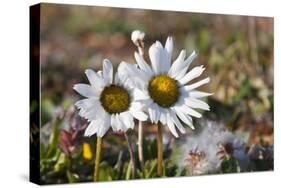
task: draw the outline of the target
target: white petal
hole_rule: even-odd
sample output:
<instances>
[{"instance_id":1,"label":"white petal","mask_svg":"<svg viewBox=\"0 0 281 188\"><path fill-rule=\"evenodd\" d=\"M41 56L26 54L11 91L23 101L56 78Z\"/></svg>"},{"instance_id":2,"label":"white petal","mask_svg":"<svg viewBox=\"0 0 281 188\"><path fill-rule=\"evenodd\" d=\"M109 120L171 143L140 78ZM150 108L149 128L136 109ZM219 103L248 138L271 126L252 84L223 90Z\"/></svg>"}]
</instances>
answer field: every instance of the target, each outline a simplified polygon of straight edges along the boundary
<instances>
[{"instance_id":1,"label":"white petal","mask_svg":"<svg viewBox=\"0 0 281 188\"><path fill-rule=\"evenodd\" d=\"M86 111L81 109L79 112L79 115L84 118L88 120L88 121L92 121L98 119L99 119L99 110L98 112L97 108L94 107L92 108L91 109Z\"/></svg>"},{"instance_id":2,"label":"white petal","mask_svg":"<svg viewBox=\"0 0 281 188\"><path fill-rule=\"evenodd\" d=\"M117 115L113 114L111 116L111 126L114 132L115 132L118 130L118 126L115 116Z\"/></svg>"},{"instance_id":3,"label":"white petal","mask_svg":"<svg viewBox=\"0 0 281 188\"><path fill-rule=\"evenodd\" d=\"M137 88L134 88L133 91L133 96L134 100L145 100L149 99L149 96L147 94L146 95L144 91Z\"/></svg>"},{"instance_id":4,"label":"white petal","mask_svg":"<svg viewBox=\"0 0 281 188\"><path fill-rule=\"evenodd\" d=\"M177 80L181 79L182 74L184 75L187 70L192 62L197 56L197 55L194 50L191 55L185 60L183 62L177 61L179 62L174 62L172 66L172 67L174 66L175 67L173 73L171 74L173 78L177 79Z\"/></svg>"},{"instance_id":5,"label":"white petal","mask_svg":"<svg viewBox=\"0 0 281 188\"><path fill-rule=\"evenodd\" d=\"M172 120L180 131L182 133L186 133L186 130L185 129L177 117L175 112L173 110L169 110L170 112L170 116L172 119Z\"/></svg>"},{"instance_id":6,"label":"white petal","mask_svg":"<svg viewBox=\"0 0 281 188\"><path fill-rule=\"evenodd\" d=\"M178 100L178 102L179 102L183 103L185 98L189 98L190 97L189 93L191 92L187 90L183 87L185 86L179 88L180 96Z\"/></svg>"},{"instance_id":7,"label":"white petal","mask_svg":"<svg viewBox=\"0 0 281 188\"><path fill-rule=\"evenodd\" d=\"M194 129L193 123L192 122L192 118L188 115L182 112L182 110L178 108L174 108L173 106L173 108L175 111L178 117L186 124L192 129Z\"/></svg>"},{"instance_id":8,"label":"white petal","mask_svg":"<svg viewBox=\"0 0 281 188\"><path fill-rule=\"evenodd\" d=\"M179 80L184 76L190 65L197 56L197 54L195 52L194 50L191 55L183 62L181 66L178 70L179 70L179 72L175 74L179 74L174 78L177 80Z\"/></svg>"},{"instance_id":9,"label":"white petal","mask_svg":"<svg viewBox=\"0 0 281 188\"><path fill-rule=\"evenodd\" d=\"M108 84L112 84L113 82L113 68L112 64L108 59L104 59L103 64L103 77L106 83Z\"/></svg>"},{"instance_id":10,"label":"white petal","mask_svg":"<svg viewBox=\"0 0 281 188\"><path fill-rule=\"evenodd\" d=\"M133 117L130 112L126 111L128 112L124 112L120 113L120 119L127 128L129 128L133 129L134 127L134 121Z\"/></svg>"},{"instance_id":11,"label":"white petal","mask_svg":"<svg viewBox=\"0 0 281 188\"><path fill-rule=\"evenodd\" d=\"M171 66L169 72L168 70L168 75L173 78L177 77L176 76L176 72L177 74L179 69L180 70L178 67L183 63L186 56L186 50L181 50L180 54L179 55L176 60L175 60Z\"/></svg>"},{"instance_id":12,"label":"white petal","mask_svg":"<svg viewBox=\"0 0 281 188\"><path fill-rule=\"evenodd\" d=\"M151 62L152 68L154 72L156 75L161 73L161 59L163 47L159 41L156 41L149 49L149 55Z\"/></svg>"},{"instance_id":13,"label":"white petal","mask_svg":"<svg viewBox=\"0 0 281 188\"><path fill-rule=\"evenodd\" d=\"M159 121L160 117L160 108L156 103L154 108L155 110L156 119L155 119L157 123Z\"/></svg>"},{"instance_id":14,"label":"white petal","mask_svg":"<svg viewBox=\"0 0 281 188\"><path fill-rule=\"evenodd\" d=\"M122 74L126 74L128 78L129 78L138 86L142 88L145 88L146 85L149 79L149 78L146 74L146 73L140 70L134 65L125 62L121 62L118 68L118 72L121 72ZM120 75L121 75L120 73L119 77ZM120 81L120 77L119 78Z\"/></svg>"},{"instance_id":15,"label":"white petal","mask_svg":"<svg viewBox=\"0 0 281 188\"><path fill-rule=\"evenodd\" d=\"M162 124L165 125L167 124L167 115L166 115L168 112L169 111L163 108L160 108L160 119L159 119Z\"/></svg>"},{"instance_id":16,"label":"white petal","mask_svg":"<svg viewBox=\"0 0 281 188\"><path fill-rule=\"evenodd\" d=\"M181 67L185 67L190 65L197 56L197 53L194 51L193 51L190 56L186 59Z\"/></svg>"},{"instance_id":17,"label":"white petal","mask_svg":"<svg viewBox=\"0 0 281 188\"><path fill-rule=\"evenodd\" d=\"M167 74L171 66L171 62L168 58L168 54L166 50L162 50L161 63L161 65L160 70L161 74Z\"/></svg>"},{"instance_id":18,"label":"white petal","mask_svg":"<svg viewBox=\"0 0 281 188\"><path fill-rule=\"evenodd\" d=\"M168 62L170 63L169 65L169 69L171 65L172 54L174 45L173 42L173 38L170 36L169 36L166 41L165 45L165 49L167 52L168 58Z\"/></svg>"},{"instance_id":19,"label":"white petal","mask_svg":"<svg viewBox=\"0 0 281 188\"><path fill-rule=\"evenodd\" d=\"M151 78L153 76L153 72L150 67L145 61L141 55L139 53L135 52L135 55L134 53L136 61L141 70L142 70L147 73L147 76L148 74Z\"/></svg>"},{"instance_id":20,"label":"white petal","mask_svg":"<svg viewBox=\"0 0 281 188\"><path fill-rule=\"evenodd\" d=\"M176 104L178 106L173 106L176 108L182 109L180 110L186 114L188 114L195 117L200 118L203 116L198 112L187 106L183 104L180 105Z\"/></svg>"},{"instance_id":21,"label":"white petal","mask_svg":"<svg viewBox=\"0 0 281 188\"><path fill-rule=\"evenodd\" d=\"M104 81L97 73L90 69L87 69L85 72L88 79L91 85L98 91L103 90L101 89L105 86L105 82Z\"/></svg>"},{"instance_id":22,"label":"white petal","mask_svg":"<svg viewBox=\"0 0 281 188\"><path fill-rule=\"evenodd\" d=\"M133 101L132 103L131 101L130 108L129 109L134 111L138 111L142 109L143 108L143 104L142 103Z\"/></svg>"},{"instance_id":23,"label":"white petal","mask_svg":"<svg viewBox=\"0 0 281 188\"><path fill-rule=\"evenodd\" d=\"M188 67L189 66L185 67L177 71L174 75L174 79L176 80L180 80L182 78L184 78L182 77L186 74Z\"/></svg>"},{"instance_id":24,"label":"white petal","mask_svg":"<svg viewBox=\"0 0 281 188\"><path fill-rule=\"evenodd\" d=\"M171 117L170 118L170 114L168 111L167 116L167 125L171 132L175 137L178 137L178 133L177 132L174 124Z\"/></svg>"},{"instance_id":25,"label":"white petal","mask_svg":"<svg viewBox=\"0 0 281 188\"><path fill-rule=\"evenodd\" d=\"M101 105L99 101L99 100L92 101L92 103L85 101L90 99L83 99L85 100L81 100L75 103L76 106L80 109L79 114L82 117L90 121L97 119L104 115L106 113L102 106Z\"/></svg>"},{"instance_id":26,"label":"white petal","mask_svg":"<svg viewBox=\"0 0 281 188\"><path fill-rule=\"evenodd\" d=\"M202 67L204 66L199 66L195 67L190 71L182 78L178 81L181 85L184 85L190 81L198 77L202 74L205 69L205 68Z\"/></svg>"},{"instance_id":27,"label":"white petal","mask_svg":"<svg viewBox=\"0 0 281 188\"><path fill-rule=\"evenodd\" d=\"M210 77L206 78L193 84L187 85L181 88L187 91L190 91L199 87L210 82L210 78L208 78Z\"/></svg>"},{"instance_id":28,"label":"white petal","mask_svg":"<svg viewBox=\"0 0 281 188\"><path fill-rule=\"evenodd\" d=\"M145 80L149 80L149 78L147 78L147 76L144 72L139 70L135 64L130 64L123 61L124 62L121 62L119 66L122 68L119 68L123 71L128 71L128 75L134 77L139 78Z\"/></svg>"},{"instance_id":29,"label":"white petal","mask_svg":"<svg viewBox=\"0 0 281 188\"><path fill-rule=\"evenodd\" d=\"M117 131L119 131L126 132L128 128L126 127L120 119L119 114L116 114L115 117L116 122L117 126Z\"/></svg>"},{"instance_id":30,"label":"white petal","mask_svg":"<svg viewBox=\"0 0 281 188\"><path fill-rule=\"evenodd\" d=\"M98 130L101 125L102 120L100 119L92 121L91 121L87 128L86 129L84 133L84 137L85 136L89 137L97 133Z\"/></svg>"},{"instance_id":31,"label":"white petal","mask_svg":"<svg viewBox=\"0 0 281 188\"><path fill-rule=\"evenodd\" d=\"M129 66L133 66L132 65L127 63L123 61L119 64L117 71L115 75L117 76L118 80L118 84L123 85L125 83L132 73L130 73L128 72L132 70L128 69ZM115 84L117 84L116 82Z\"/></svg>"},{"instance_id":32,"label":"white petal","mask_svg":"<svg viewBox=\"0 0 281 188\"><path fill-rule=\"evenodd\" d=\"M114 79L114 84L121 84L121 82L119 78L119 75L117 74L115 74ZM119 67L118 66L118 68L119 68Z\"/></svg>"},{"instance_id":33,"label":"white petal","mask_svg":"<svg viewBox=\"0 0 281 188\"><path fill-rule=\"evenodd\" d=\"M158 123L158 122L160 118L161 112L160 114L160 109L158 105L154 103L151 103L148 108L148 112L150 117L151 122L154 123Z\"/></svg>"},{"instance_id":34,"label":"white petal","mask_svg":"<svg viewBox=\"0 0 281 188\"><path fill-rule=\"evenodd\" d=\"M186 105L192 108L196 108L204 110L210 110L210 108L208 104L203 101L196 99L190 98L186 98L184 99L185 105Z\"/></svg>"},{"instance_id":35,"label":"white petal","mask_svg":"<svg viewBox=\"0 0 281 188\"><path fill-rule=\"evenodd\" d=\"M157 123L156 118L157 120L156 113L155 105L153 102L148 108L149 118L150 116L150 121L153 123Z\"/></svg>"},{"instance_id":36,"label":"white petal","mask_svg":"<svg viewBox=\"0 0 281 188\"><path fill-rule=\"evenodd\" d=\"M143 106L149 106L153 103L153 99L152 101L149 97L149 99L139 100L134 101L137 102L141 104L143 104Z\"/></svg>"},{"instance_id":37,"label":"white petal","mask_svg":"<svg viewBox=\"0 0 281 188\"><path fill-rule=\"evenodd\" d=\"M75 84L73 88L75 90L80 94L85 97L89 98L91 97L95 97L97 96L97 92L94 89L94 88L87 84Z\"/></svg>"},{"instance_id":38,"label":"white petal","mask_svg":"<svg viewBox=\"0 0 281 188\"><path fill-rule=\"evenodd\" d=\"M193 98L201 98L213 95L213 93L201 92L202 91L191 90L193 91L189 91L189 96Z\"/></svg>"},{"instance_id":39,"label":"white petal","mask_svg":"<svg viewBox=\"0 0 281 188\"><path fill-rule=\"evenodd\" d=\"M98 103L98 99L94 98L86 98L88 99L83 99L76 102L75 105L78 109L85 110L89 110L95 105Z\"/></svg>"},{"instance_id":40,"label":"white petal","mask_svg":"<svg viewBox=\"0 0 281 188\"><path fill-rule=\"evenodd\" d=\"M102 78L103 78L103 74L101 70L100 69L97 73L99 77L100 76Z\"/></svg>"},{"instance_id":41,"label":"white petal","mask_svg":"<svg viewBox=\"0 0 281 188\"><path fill-rule=\"evenodd\" d=\"M103 124L100 125L99 128L97 132L97 136L99 137L103 137L110 127L111 123L111 119L110 115L106 115L104 118Z\"/></svg>"},{"instance_id":42,"label":"white petal","mask_svg":"<svg viewBox=\"0 0 281 188\"><path fill-rule=\"evenodd\" d=\"M159 56L160 54L158 65L159 70L159 74L167 74L170 68L171 64L171 63L168 58L168 52L163 48L162 44L158 41L156 41L155 44L156 48L159 49Z\"/></svg>"},{"instance_id":43,"label":"white petal","mask_svg":"<svg viewBox=\"0 0 281 188\"><path fill-rule=\"evenodd\" d=\"M147 119L147 115L143 112L139 110L140 111L136 111L131 109L129 111L133 116L135 118L141 121L146 121Z\"/></svg>"}]
</instances>

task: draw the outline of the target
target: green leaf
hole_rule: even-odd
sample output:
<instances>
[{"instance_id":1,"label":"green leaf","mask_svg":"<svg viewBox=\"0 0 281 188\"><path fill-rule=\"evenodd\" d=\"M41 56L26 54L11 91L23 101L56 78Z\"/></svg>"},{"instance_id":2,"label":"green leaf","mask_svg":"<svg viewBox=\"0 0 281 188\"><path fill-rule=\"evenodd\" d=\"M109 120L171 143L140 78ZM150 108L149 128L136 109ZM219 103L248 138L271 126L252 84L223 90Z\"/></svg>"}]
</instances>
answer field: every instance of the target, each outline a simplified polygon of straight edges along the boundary
<instances>
[{"instance_id":1,"label":"green leaf","mask_svg":"<svg viewBox=\"0 0 281 188\"><path fill-rule=\"evenodd\" d=\"M65 153L60 153L60 154L56 163L54 167L54 171L57 172L61 171L65 168L67 164L67 160L65 155L63 154Z\"/></svg>"},{"instance_id":2,"label":"green leaf","mask_svg":"<svg viewBox=\"0 0 281 188\"><path fill-rule=\"evenodd\" d=\"M225 157L223 161L222 160L221 169L223 173L235 173L240 172L240 169L238 160L232 157Z\"/></svg>"},{"instance_id":3,"label":"green leaf","mask_svg":"<svg viewBox=\"0 0 281 188\"><path fill-rule=\"evenodd\" d=\"M144 178L152 178L157 176L157 161L155 158L154 160L146 161L145 164L146 177Z\"/></svg>"},{"instance_id":4,"label":"green leaf","mask_svg":"<svg viewBox=\"0 0 281 188\"><path fill-rule=\"evenodd\" d=\"M127 167L125 179L128 180L130 179L131 175L131 161L130 161Z\"/></svg>"},{"instance_id":5,"label":"green leaf","mask_svg":"<svg viewBox=\"0 0 281 188\"><path fill-rule=\"evenodd\" d=\"M79 182L79 176L77 174L71 173L68 169L66 173L67 174L67 178L69 183L75 183Z\"/></svg>"},{"instance_id":6,"label":"green leaf","mask_svg":"<svg viewBox=\"0 0 281 188\"><path fill-rule=\"evenodd\" d=\"M52 156L58 148L59 131L59 127L61 123L61 120L58 119L57 118L53 124L52 132L49 139L49 145L48 150L46 156L47 158Z\"/></svg>"}]
</instances>

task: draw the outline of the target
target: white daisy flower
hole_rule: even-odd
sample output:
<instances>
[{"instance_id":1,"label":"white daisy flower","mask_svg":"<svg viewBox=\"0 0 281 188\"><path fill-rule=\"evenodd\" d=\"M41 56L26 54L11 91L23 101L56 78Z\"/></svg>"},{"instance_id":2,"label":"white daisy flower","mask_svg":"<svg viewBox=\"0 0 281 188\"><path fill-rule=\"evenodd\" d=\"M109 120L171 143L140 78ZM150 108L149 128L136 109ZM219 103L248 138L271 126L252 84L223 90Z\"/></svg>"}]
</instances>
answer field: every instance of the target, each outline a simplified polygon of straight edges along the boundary
<instances>
[{"instance_id":1,"label":"white daisy flower","mask_svg":"<svg viewBox=\"0 0 281 188\"><path fill-rule=\"evenodd\" d=\"M96 72L92 70L88 69L85 72L90 84L76 84L73 88L80 94L86 98L75 103L76 107L80 109L79 114L82 117L88 120L90 123L85 131L84 136L90 136L96 134L101 138L106 133L111 126L114 131L121 131L126 132L130 128L134 128L134 118L143 121L147 120L147 116L142 110L142 105L135 101L134 88L131 88L129 82L121 73L120 75L119 66L117 71L114 76L112 63L108 60L106 58L103 62L103 71ZM123 61L120 65L124 64Z\"/></svg>"},{"instance_id":2,"label":"white daisy flower","mask_svg":"<svg viewBox=\"0 0 281 188\"><path fill-rule=\"evenodd\" d=\"M174 136L179 137L175 127L176 126L181 133L185 133L185 129L179 119L193 129L194 128L191 116L200 118L201 114L193 109L194 108L205 110L209 110L209 105L201 100L202 97L210 96L212 94L195 90L195 89L204 84L209 83L210 79L209 77L192 84L187 84L192 80L200 76L205 68L202 66L198 66L187 72L190 65L197 55L194 51L190 56L186 58L186 50L182 50L176 60L171 64L172 59L173 43L172 37L168 37L164 48L158 40L149 48L149 55L151 63L150 67L139 53L135 52L135 57L139 70L135 65L126 64L126 69L122 70L132 79L139 89L136 89L136 100L145 104L151 121L153 123L157 123L160 121L163 125L167 125Z\"/></svg>"}]
</instances>

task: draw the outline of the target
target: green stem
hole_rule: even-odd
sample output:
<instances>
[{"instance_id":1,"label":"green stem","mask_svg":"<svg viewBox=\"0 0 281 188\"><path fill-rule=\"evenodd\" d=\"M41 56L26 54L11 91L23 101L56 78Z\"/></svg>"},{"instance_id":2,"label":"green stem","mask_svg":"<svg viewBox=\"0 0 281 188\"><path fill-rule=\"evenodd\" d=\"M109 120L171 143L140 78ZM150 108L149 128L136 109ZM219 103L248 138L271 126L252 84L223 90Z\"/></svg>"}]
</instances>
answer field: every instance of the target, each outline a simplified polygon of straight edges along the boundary
<instances>
[{"instance_id":1,"label":"green stem","mask_svg":"<svg viewBox=\"0 0 281 188\"><path fill-rule=\"evenodd\" d=\"M162 129L162 125L159 123L157 126L158 133L157 136L157 175L160 177L164 176L163 175L163 138L162 140L163 134Z\"/></svg>"},{"instance_id":2,"label":"green stem","mask_svg":"<svg viewBox=\"0 0 281 188\"><path fill-rule=\"evenodd\" d=\"M99 167L100 163L101 151L102 139L101 137L97 137L96 152L95 167L94 172L94 176L93 178L94 182L97 182L99 177Z\"/></svg>"}]
</instances>

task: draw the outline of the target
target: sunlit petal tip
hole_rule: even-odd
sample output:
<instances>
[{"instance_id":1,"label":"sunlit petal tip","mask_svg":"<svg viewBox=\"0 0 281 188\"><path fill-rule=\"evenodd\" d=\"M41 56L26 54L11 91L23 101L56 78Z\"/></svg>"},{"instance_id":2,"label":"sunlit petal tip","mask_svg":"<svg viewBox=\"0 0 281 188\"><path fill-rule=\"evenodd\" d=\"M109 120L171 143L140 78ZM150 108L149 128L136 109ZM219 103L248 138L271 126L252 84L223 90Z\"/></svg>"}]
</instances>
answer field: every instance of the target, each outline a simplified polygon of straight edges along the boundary
<instances>
[{"instance_id":1,"label":"sunlit petal tip","mask_svg":"<svg viewBox=\"0 0 281 188\"><path fill-rule=\"evenodd\" d=\"M103 75L103 71L99 70L97 73L98 76L102 77Z\"/></svg>"},{"instance_id":2,"label":"sunlit petal tip","mask_svg":"<svg viewBox=\"0 0 281 188\"><path fill-rule=\"evenodd\" d=\"M76 90L77 86L77 84L74 84L72 88L75 90Z\"/></svg>"},{"instance_id":3,"label":"sunlit petal tip","mask_svg":"<svg viewBox=\"0 0 281 188\"><path fill-rule=\"evenodd\" d=\"M86 69L85 72L85 74L88 74L92 71L94 71L90 69Z\"/></svg>"},{"instance_id":4,"label":"sunlit petal tip","mask_svg":"<svg viewBox=\"0 0 281 188\"><path fill-rule=\"evenodd\" d=\"M104 59L103 61L103 65L104 64L110 65L108 64L112 65L111 61L108 59Z\"/></svg>"},{"instance_id":5,"label":"sunlit petal tip","mask_svg":"<svg viewBox=\"0 0 281 188\"><path fill-rule=\"evenodd\" d=\"M191 51L193 52L189 55L192 56L198 56L198 53L195 51Z\"/></svg>"},{"instance_id":6,"label":"sunlit petal tip","mask_svg":"<svg viewBox=\"0 0 281 188\"><path fill-rule=\"evenodd\" d=\"M85 132L84 135L84 137L91 137L91 134L89 134Z\"/></svg>"},{"instance_id":7,"label":"sunlit petal tip","mask_svg":"<svg viewBox=\"0 0 281 188\"><path fill-rule=\"evenodd\" d=\"M162 49L163 49L163 46L160 41L159 42L158 40L154 43L155 47Z\"/></svg>"},{"instance_id":8,"label":"sunlit petal tip","mask_svg":"<svg viewBox=\"0 0 281 188\"><path fill-rule=\"evenodd\" d=\"M173 36L171 35L170 34L167 38L167 40L173 41Z\"/></svg>"},{"instance_id":9,"label":"sunlit petal tip","mask_svg":"<svg viewBox=\"0 0 281 188\"><path fill-rule=\"evenodd\" d=\"M173 47L173 37L172 36L168 36L166 42L165 47L168 49L172 49Z\"/></svg>"}]
</instances>

